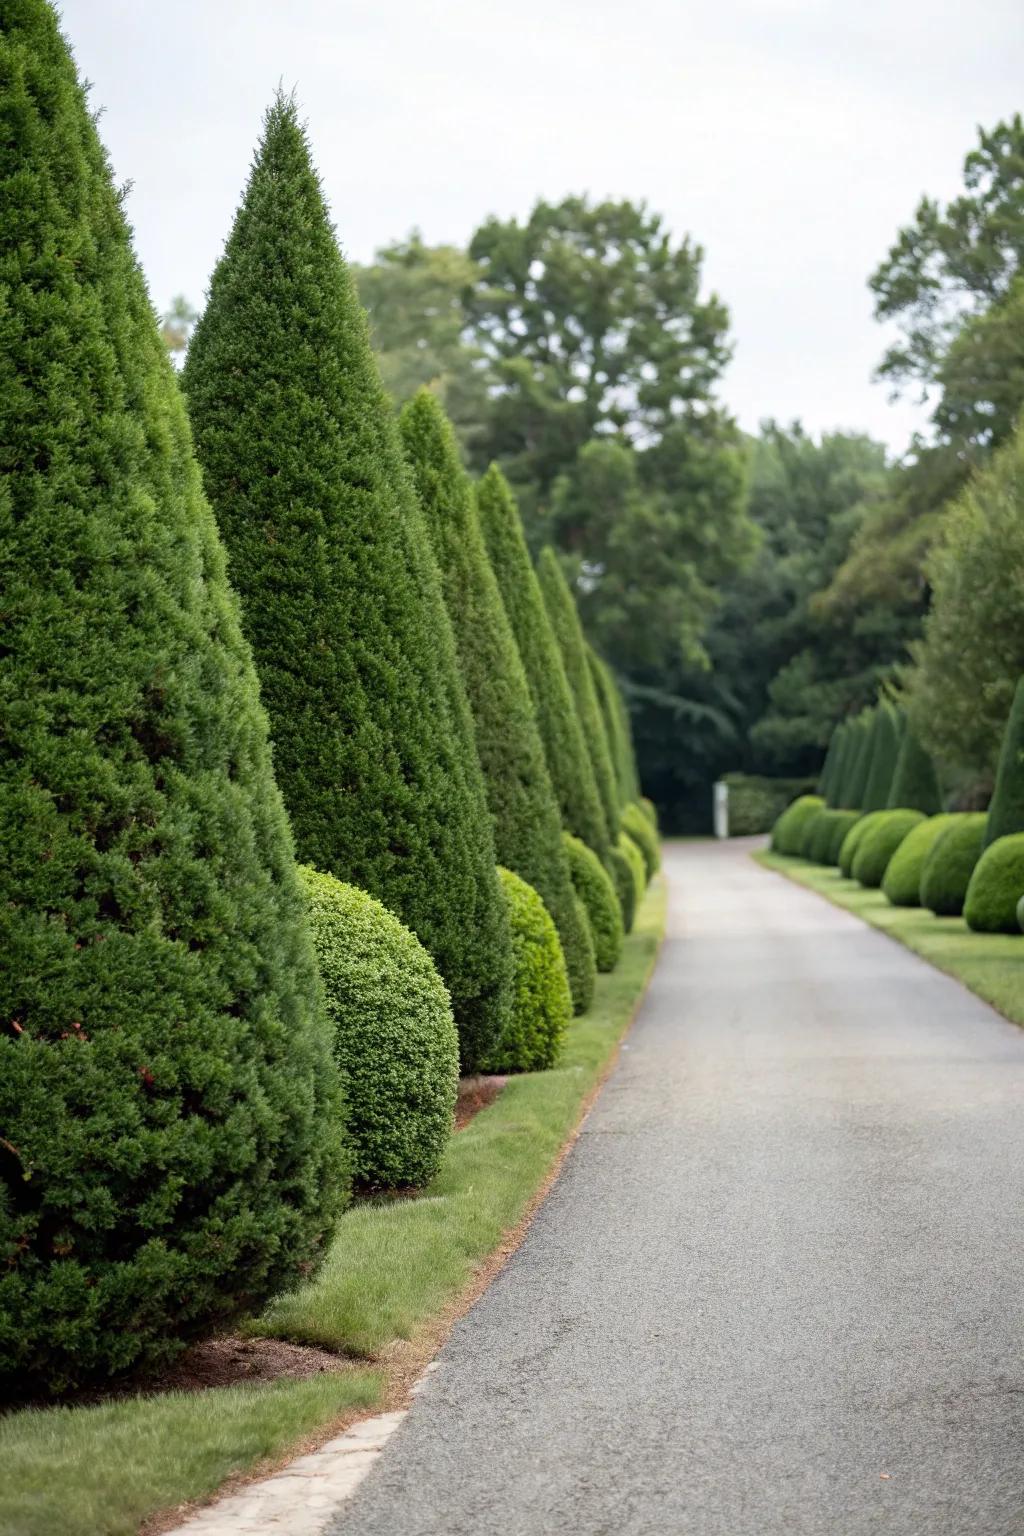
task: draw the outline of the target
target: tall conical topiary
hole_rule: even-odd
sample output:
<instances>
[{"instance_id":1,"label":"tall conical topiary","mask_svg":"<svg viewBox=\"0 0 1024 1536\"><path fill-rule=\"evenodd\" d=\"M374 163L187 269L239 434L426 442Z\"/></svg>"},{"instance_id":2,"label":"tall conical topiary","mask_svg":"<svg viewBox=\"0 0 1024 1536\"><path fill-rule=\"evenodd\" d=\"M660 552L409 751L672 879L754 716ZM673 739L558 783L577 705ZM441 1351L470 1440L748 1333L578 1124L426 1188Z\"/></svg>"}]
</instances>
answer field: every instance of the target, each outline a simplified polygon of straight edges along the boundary
<instances>
[{"instance_id":1,"label":"tall conical topiary","mask_svg":"<svg viewBox=\"0 0 1024 1536\"><path fill-rule=\"evenodd\" d=\"M629 714L619 686L609 665L588 645L588 658L612 754L619 794L620 809L633 802L639 802L642 792L636 759Z\"/></svg>"},{"instance_id":2,"label":"tall conical topiary","mask_svg":"<svg viewBox=\"0 0 1024 1536\"><path fill-rule=\"evenodd\" d=\"M890 790L888 803L890 808L906 808L920 810L930 817L942 812L942 796L933 759L921 744L916 733L908 721L904 728L897 763Z\"/></svg>"},{"instance_id":3,"label":"tall conical topiary","mask_svg":"<svg viewBox=\"0 0 1024 1536\"><path fill-rule=\"evenodd\" d=\"M254 1308L310 1270L323 1252L346 1183L339 1092L284 811L276 789L254 669L192 450L183 403L163 349L97 131L51 8L40 0L8 0L0 33L0 180L5 215L0 230L0 374L5 472L0 497L3 606L0 695L0 1395L62 1389L167 1360L183 1342Z\"/></svg>"},{"instance_id":4,"label":"tall conical topiary","mask_svg":"<svg viewBox=\"0 0 1024 1536\"><path fill-rule=\"evenodd\" d=\"M531 564L514 496L502 472L493 464L479 483L477 495L481 525L491 562L526 672L550 775L559 803L564 826L605 860L610 846L607 822L559 647L549 622L538 580Z\"/></svg>"},{"instance_id":5,"label":"tall conical topiary","mask_svg":"<svg viewBox=\"0 0 1024 1536\"><path fill-rule=\"evenodd\" d=\"M873 731L873 711L865 710L851 723L853 732L843 784L841 808L863 810L865 805L865 792L874 740Z\"/></svg>"},{"instance_id":6,"label":"tall conical topiary","mask_svg":"<svg viewBox=\"0 0 1024 1536\"><path fill-rule=\"evenodd\" d=\"M618 838L620 809L618 788L609 741L587 657L588 648L579 617L576 602L552 548L548 546L541 551L537 568L538 578L549 620L560 650L595 777L607 825L609 842L613 847Z\"/></svg>"},{"instance_id":7,"label":"tall conical topiary","mask_svg":"<svg viewBox=\"0 0 1024 1536\"><path fill-rule=\"evenodd\" d=\"M1002 741L994 790L989 808L984 843L986 847L1001 837L1024 831L1024 676L1017 685Z\"/></svg>"},{"instance_id":8,"label":"tall conical topiary","mask_svg":"<svg viewBox=\"0 0 1024 1536\"><path fill-rule=\"evenodd\" d=\"M577 1011L593 993L593 951L580 919L562 840L559 809L550 780L525 673L481 533L472 485L462 466L453 431L437 399L424 388L402 410L400 423L405 449L436 558L474 723L476 744L484 774L498 861L538 891L558 929Z\"/></svg>"},{"instance_id":9,"label":"tall conical topiary","mask_svg":"<svg viewBox=\"0 0 1024 1536\"><path fill-rule=\"evenodd\" d=\"M831 734L819 779L818 792L829 806L836 777L838 762L841 747L843 727L838 724Z\"/></svg>"},{"instance_id":10,"label":"tall conical topiary","mask_svg":"<svg viewBox=\"0 0 1024 1536\"><path fill-rule=\"evenodd\" d=\"M850 734L850 724L844 721L837 727L833 737L833 743L830 753L827 782L824 796L829 809L838 809L843 785Z\"/></svg>"},{"instance_id":11,"label":"tall conical topiary","mask_svg":"<svg viewBox=\"0 0 1024 1536\"><path fill-rule=\"evenodd\" d=\"M862 808L867 812L886 809L898 759L901 740L902 721L894 708L887 700L882 700L876 708L873 719L869 769L865 783Z\"/></svg>"},{"instance_id":12,"label":"tall conical topiary","mask_svg":"<svg viewBox=\"0 0 1024 1536\"><path fill-rule=\"evenodd\" d=\"M370 892L405 921L431 954L451 993L464 1069L474 1069L500 1038L511 996L511 939L472 726L433 556L402 454L398 431L370 349L366 319L340 253L293 101L279 97L269 112L241 208L211 283L209 303L191 342L184 378L206 485L225 538L271 724L277 770L302 860Z\"/></svg>"}]
</instances>

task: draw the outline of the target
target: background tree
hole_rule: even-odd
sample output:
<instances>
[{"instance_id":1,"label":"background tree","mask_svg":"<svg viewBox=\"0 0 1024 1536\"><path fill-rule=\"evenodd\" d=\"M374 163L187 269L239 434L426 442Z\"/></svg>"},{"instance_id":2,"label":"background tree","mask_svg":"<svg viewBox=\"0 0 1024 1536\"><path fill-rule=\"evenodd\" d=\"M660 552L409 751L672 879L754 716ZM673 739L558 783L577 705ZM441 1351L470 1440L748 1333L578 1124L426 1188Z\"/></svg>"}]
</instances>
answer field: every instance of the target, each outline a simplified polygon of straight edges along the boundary
<instances>
[{"instance_id":1,"label":"background tree","mask_svg":"<svg viewBox=\"0 0 1024 1536\"><path fill-rule=\"evenodd\" d=\"M222 1325L293 1283L322 1257L346 1181L338 1090L284 811L276 788L253 664L192 450L183 403L162 344L94 121L49 4L18 0L0 28L0 180L6 217L0 227L0 393L6 460L0 504L4 621L0 665L0 1205L0 1390L4 1396L65 1388L168 1360L184 1341Z\"/></svg>"},{"instance_id":2,"label":"background tree","mask_svg":"<svg viewBox=\"0 0 1024 1536\"><path fill-rule=\"evenodd\" d=\"M437 399L422 388L402 410L400 424L406 453L438 565L474 723L475 738L486 785L498 861L537 891L559 930L577 1012L593 992L593 949L580 922L561 834L560 812L548 771L525 672L481 534L472 485L460 462L453 432Z\"/></svg>"},{"instance_id":3,"label":"background tree","mask_svg":"<svg viewBox=\"0 0 1024 1536\"><path fill-rule=\"evenodd\" d=\"M500 1037L510 996L511 943L473 728L429 541L402 456L398 428L371 355L365 317L341 257L294 103L282 97L271 108L241 208L211 283L209 304L189 348L185 379L205 481L227 543L272 727L278 773L303 860L371 893L407 922L431 954L451 993L464 1069L471 1070Z\"/></svg>"}]
</instances>

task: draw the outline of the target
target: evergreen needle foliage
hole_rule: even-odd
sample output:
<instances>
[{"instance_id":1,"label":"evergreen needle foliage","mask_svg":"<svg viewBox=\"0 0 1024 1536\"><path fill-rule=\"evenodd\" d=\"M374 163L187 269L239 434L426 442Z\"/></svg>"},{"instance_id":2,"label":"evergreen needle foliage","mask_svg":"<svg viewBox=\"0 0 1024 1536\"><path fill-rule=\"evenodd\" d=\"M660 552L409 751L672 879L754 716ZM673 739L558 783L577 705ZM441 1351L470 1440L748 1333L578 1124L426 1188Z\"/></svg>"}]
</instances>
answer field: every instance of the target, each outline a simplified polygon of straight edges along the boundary
<instances>
[{"instance_id":1,"label":"evergreen needle foliage","mask_svg":"<svg viewBox=\"0 0 1024 1536\"><path fill-rule=\"evenodd\" d=\"M874 713L870 754L870 765L865 784L862 807L867 813L888 808L891 789L899 755L901 740L901 721L896 711L888 701L884 700L879 703Z\"/></svg>"},{"instance_id":2,"label":"evergreen needle foliage","mask_svg":"<svg viewBox=\"0 0 1024 1536\"><path fill-rule=\"evenodd\" d=\"M498 862L518 875L539 894L558 929L578 1012L593 989L593 952L579 920L566 856L561 841L561 822L523 666L482 537L471 482L462 467L453 430L436 398L424 388L403 408L400 423L406 453L441 576L443 594L453 628L460 667L473 718L476 744L485 780Z\"/></svg>"},{"instance_id":3,"label":"evergreen needle foliage","mask_svg":"<svg viewBox=\"0 0 1024 1536\"><path fill-rule=\"evenodd\" d=\"M549 620L560 650L600 795L606 821L609 845L613 847L618 837L620 810L619 790L607 732L601 710L588 657L588 647L583 632L575 600L552 548L546 547L541 552L538 564L538 578Z\"/></svg>"},{"instance_id":4,"label":"evergreen needle foliage","mask_svg":"<svg viewBox=\"0 0 1024 1536\"><path fill-rule=\"evenodd\" d=\"M607 822L559 647L547 617L543 596L529 557L515 500L503 473L493 464L478 484L478 504L485 541L527 677L553 786L559 801L563 825L605 860L610 845Z\"/></svg>"},{"instance_id":5,"label":"evergreen needle foliage","mask_svg":"<svg viewBox=\"0 0 1024 1536\"><path fill-rule=\"evenodd\" d=\"M628 716L620 691L609 666L588 646L588 659L613 761L620 810L640 796L640 787Z\"/></svg>"},{"instance_id":6,"label":"evergreen needle foliage","mask_svg":"<svg viewBox=\"0 0 1024 1536\"><path fill-rule=\"evenodd\" d=\"M1018 681L1002 741L994 790L989 808L985 839L986 848L1006 836L1024 831L1024 676Z\"/></svg>"},{"instance_id":7,"label":"evergreen needle foliage","mask_svg":"<svg viewBox=\"0 0 1024 1536\"><path fill-rule=\"evenodd\" d=\"M96 128L51 8L40 0L9 0L0 32L0 169L4 214L0 244L0 367L5 473L0 502L4 629L0 660L0 1088L0 1395L65 1388L165 1360L185 1341L256 1307L318 1263L345 1188L340 1096L284 810L276 789L256 678L191 446L184 407L161 343Z\"/></svg>"},{"instance_id":8,"label":"evergreen needle foliage","mask_svg":"<svg viewBox=\"0 0 1024 1536\"><path fill-rule=\"evenodd\" d=\"M873 712L865 711L852 723L852 739L845 771L840 804L843 809L863 810L866 785L871 764L871 754L873 743Z\"/></svg>"},{"instance_id":9,"label":"evergreen needle foliage","mask_svg":"<svg viewBox=\"0 0 1024 1536\"><path fill-rule=\"evenodd\" d=\"M184 376L206 484L227 544L270 720L278 774L302 859L375 895L413 930L431 954L452 996L464 1069L472 1070L500 1037L511 997L511 936L494 862L493 836L469 713L433 557L403 458L399 434L370 349L366 320L335 238L295 104L280 97L270 110L242 204L211 284L209 303L191 343Z\"/></svg>"},{"instance_id":10,"label":"evergreen needle foliage","mask_svg":"<svg viewBox=\"0 0 1024 1536\"><path fill-rule=\"evenodd\" d=\"M889 809L906 808L921 810L928 818L937 815L942 809L942 798L934 762L923 746L913 726L908 722L904 727L899 754L889 796Z\"/></svg>"}]
</instances>

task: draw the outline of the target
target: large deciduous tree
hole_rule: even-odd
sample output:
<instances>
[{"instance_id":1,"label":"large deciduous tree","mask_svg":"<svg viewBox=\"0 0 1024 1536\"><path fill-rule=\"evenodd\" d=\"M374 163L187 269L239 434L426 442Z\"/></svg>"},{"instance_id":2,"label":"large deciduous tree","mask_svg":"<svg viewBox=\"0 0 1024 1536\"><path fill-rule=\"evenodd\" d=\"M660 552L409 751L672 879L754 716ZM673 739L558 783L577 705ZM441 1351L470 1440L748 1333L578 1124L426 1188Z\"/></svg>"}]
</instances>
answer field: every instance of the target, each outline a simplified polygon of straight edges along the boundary
<instances>
[{"instance_id":1,"label":"large deciduous tree","mask_svg":"<svg viewBox=\"0 0 1024 1536\"><path fill-rule=\"evenodd\" d=\"M412 928L435 960L452 996L464 1069L476 1067L499 1039L510 999L511 942L472 723L428 537L402 455L398 429L373 360L363 311L340 254L294 102L280 97L268 113L252 173L191 346L184 375L206 484L227 544L270 718L278 773L302 859L378 896Z\"/></svg>"}]
</instances>

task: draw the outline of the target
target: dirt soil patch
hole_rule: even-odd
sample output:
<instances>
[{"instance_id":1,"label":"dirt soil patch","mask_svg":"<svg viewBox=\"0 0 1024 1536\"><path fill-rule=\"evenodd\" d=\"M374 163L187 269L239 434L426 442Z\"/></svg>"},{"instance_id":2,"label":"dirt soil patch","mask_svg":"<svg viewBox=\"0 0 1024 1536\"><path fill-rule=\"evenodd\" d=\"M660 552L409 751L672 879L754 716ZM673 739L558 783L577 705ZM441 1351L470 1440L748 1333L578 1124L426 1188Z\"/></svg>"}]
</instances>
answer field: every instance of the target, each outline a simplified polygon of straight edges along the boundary
<instances>
[{"instance_id":1,"label":"dirt soil patch","mask_svg":"<svg viewBox=\"0 0 1024 1536\"><path fill-rule=\"evenodd\" d=\"M476 1075L460 1079L455 1114L455 1132L463 1130L479 1112L494 1102L508 1081L507 1075Z\"/></svg>"}]
</instances>

